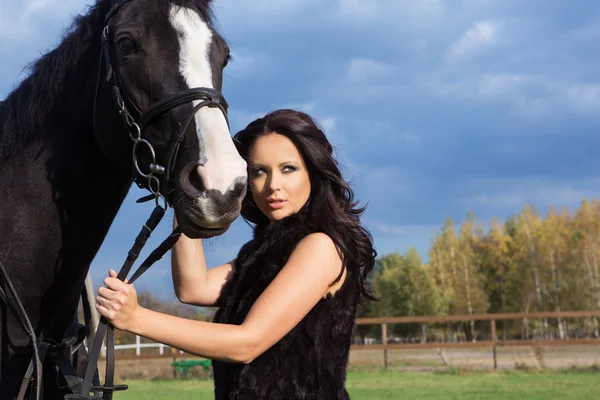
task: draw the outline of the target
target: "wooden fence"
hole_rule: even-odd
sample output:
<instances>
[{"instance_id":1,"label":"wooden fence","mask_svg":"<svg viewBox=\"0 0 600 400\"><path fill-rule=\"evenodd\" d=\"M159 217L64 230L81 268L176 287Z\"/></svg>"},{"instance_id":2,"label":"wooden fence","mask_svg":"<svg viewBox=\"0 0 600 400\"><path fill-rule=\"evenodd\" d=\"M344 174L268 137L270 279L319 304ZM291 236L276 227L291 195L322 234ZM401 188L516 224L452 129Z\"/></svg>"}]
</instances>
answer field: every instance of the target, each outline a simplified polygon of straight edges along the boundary
<instances>
[{"instance_id":1,"label":"wooden fence","mask_svg":"<svg viewBox=\"0 0 600 400\"><path fill-rule=\"evenodd\" d=\"M351 350L382 350L384 367L388 368L388 350L428 349L439 350L443 349L478 348L491 348L491 359L494 369L497 369L497 348L505 346L553 346L578 345L600 345L600 339L592 338L588 339L546 340L539 339L521 340L498 340L496 321L508 320L570 318L581 318L600 317L600 310L591 311L541 312L522 313L484 314L441 316L398 317L370 318L360 318L356 320L356 325L381 325L381 344L355 344L351 346ZM425 324L466 322L469 321L489 321L490 340L451 342L429 341L418 343L388 343L388 326L395 324ZM158 343L142 343L138 335L134 344L122 344L115 346L116 350L130 350L135 349L135 354L125 355L120 355L118 359L138 359L162 357L171 357L174 361L176 357L191 356L179 350L171 348L167 351L163 350L169 346ZM158 348L157 352L141 354L143 348Z\"/></svg>"},{"instance_id":2,"label":"wooden fence","mask_svg":"<svg viewBox=\"0 0 600 400\"><path fill-rule=\"evenodd\" d=\"M572 318L600 317L600 310L587 311L545 312L515 313L481 314L444 316L395 317L373 318L361 318L356 321L356 325L381 325L381 344L374 344L352 345L352 350L383 350L384 368L388 368L388 350L427 349L492 347L493 368L497 370L497 347L508 346L552 346L600 344L600 339L577 339L555 340L499 340L497 336L496 321L505 320ZM464 342L436 342L414 343L388 343L388 324L406 324L415 323L428 324L435 323L464 322L469 321L490 321L491 340Z\"/></svg>"}]
</instances>

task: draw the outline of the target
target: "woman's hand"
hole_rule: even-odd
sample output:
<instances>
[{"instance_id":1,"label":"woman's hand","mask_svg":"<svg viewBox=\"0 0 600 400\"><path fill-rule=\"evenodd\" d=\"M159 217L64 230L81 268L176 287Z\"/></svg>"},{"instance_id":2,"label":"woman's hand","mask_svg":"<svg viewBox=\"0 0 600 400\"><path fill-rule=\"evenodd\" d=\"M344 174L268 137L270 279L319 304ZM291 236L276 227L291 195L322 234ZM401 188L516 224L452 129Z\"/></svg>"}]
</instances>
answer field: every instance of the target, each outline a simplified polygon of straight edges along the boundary
<instances>
[{"instance_id":1,"label":"woman's hand","mask_svg":"<svg viewBox=\"0 0 600 400\"><path fill-rule=\"evenodd\" d=\"M109 272L109 277L105 278L104 283L107 286L99 288L98 292L96 308L101 315L107 318L110 323L116 328L122 330L130 331L135 323L138 314L141 308L138 303L136 291L132 284L128 284L127 280L124 282L117 278L117 274L112 268Z\"/></svg>"}]
</instances>

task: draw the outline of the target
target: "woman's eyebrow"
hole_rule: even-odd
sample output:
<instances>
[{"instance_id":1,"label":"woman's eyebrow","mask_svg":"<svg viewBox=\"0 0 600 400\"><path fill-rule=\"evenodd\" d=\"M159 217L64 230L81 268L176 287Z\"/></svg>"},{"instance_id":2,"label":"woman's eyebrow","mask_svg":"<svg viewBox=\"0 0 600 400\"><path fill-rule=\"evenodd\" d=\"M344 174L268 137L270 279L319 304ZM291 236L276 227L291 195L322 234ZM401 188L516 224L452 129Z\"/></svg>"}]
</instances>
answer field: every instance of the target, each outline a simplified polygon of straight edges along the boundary
<instances>
[{"instance_id":1,"label":"woman's eyebrow","mask_svg":"<svg viewBox=\"0 0 600 400\"><path fill-rule=\"evenodd\" d=\"M267 167L267 164L249 162L248 165L250 167L255 167L253 168L260 167ZM298 162L293 160L288 160L290 161L285 161L280 163L278 166L282 166L288 164L300 165L299 164Z\"/></svg>"},{"instance_id":2,"label":"woman's eyebrow","mask_svg":"<svg viewBox=\"0 0 600 400\"><path fill-rule=\"evenodd\" d=\"M295 161L291 160L290 161L286 161L279 164L279 166L282 166L286 164L292 164L297 165L299 164Z\"/></svg>"}]
</instances>

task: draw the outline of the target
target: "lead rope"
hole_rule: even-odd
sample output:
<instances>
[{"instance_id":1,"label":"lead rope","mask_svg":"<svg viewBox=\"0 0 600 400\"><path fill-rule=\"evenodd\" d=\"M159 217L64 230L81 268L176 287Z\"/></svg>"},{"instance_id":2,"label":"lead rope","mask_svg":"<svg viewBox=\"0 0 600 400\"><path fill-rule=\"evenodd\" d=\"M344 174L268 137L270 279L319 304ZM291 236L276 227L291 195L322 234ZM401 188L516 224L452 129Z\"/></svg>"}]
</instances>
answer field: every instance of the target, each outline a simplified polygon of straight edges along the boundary
<instances>
[{"instance_id":1,"label":"lead rope","mask_svg":"<svg viewBox=\"0 0 600 400\"><path fill-rule=\"evenodd\" d=\"M108 323L106 318L102 316L95 334L83 384L79 394L69 394L64 397L68 400L111 400L113 392L127 389L128 385L114 385L114 327ZM121 281L125 280L138 256L151 234L164 216L166 209L157 205L137 236L133 245L117 276ZM177 228L150 254L133 275L129 283L133 283L137 279L174 246L181 234L180 230ZM97 368L97 364L105 333L107 337L107 350L106 363L105 386L92 386L92 381ZM101 392L102 398L96 395ZM94 392L94 396L90 396L90 392Z\"/></svg>"}]
</instances>

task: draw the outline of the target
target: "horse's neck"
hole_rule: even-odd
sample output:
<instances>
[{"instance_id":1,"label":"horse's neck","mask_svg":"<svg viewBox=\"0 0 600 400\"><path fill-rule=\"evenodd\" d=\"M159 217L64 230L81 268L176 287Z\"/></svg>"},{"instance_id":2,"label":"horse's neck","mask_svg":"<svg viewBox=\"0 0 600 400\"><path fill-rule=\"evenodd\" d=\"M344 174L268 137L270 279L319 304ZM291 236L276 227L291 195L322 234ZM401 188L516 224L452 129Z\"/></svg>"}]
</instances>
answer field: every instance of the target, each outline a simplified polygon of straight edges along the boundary
<instances>
[{"instance_id":1,"label":"horse's neck","mask_svg":"<svg viewBox=\"0 0 600 400\"><path fill-rule=\"evenodd\" d=\"M38 146L31 146L14 159L14 168L3 171L4 175L0 174L0 184L5 185L0 194L0 229L4 230L0 244L0 258L7 268L19 292L27 293L28 301L25 305L34 325L44 327L45 334L52 336L60 335L76 305L88 269L103 241L130 185L129 178L113 174L98 152L84 146L66 145L61 149L49 146L38 153Z\"/></svg>"},{"instance_id":2,"label":"horse's neck","mask_svg":"<svg viewBox=\"0 0 600 400\"><path fill-rule=\"evenodd\" d=\"M113 168L98 148L92 129L93 90L89 93L91 75L85 78L82 73L79 82L71 81L58 108L53 108L44 125L45 132L40 132L14 155L0 163L0 254L0 259L6 266L19 292L28 294L28 301L25 305L34 325L46 327L44 332L54 337L63 330L75 306L89 266L101 245L131 184L131 177ZM56 328L56 333L47 331Z\"/></svg>"},{"instance_id":3,"label":"horse's neck","mask_svg":"<svg viewBox=\"0 0 600 400\"><path fill-rule=\"evenodd\" d=\"M31 108L26 107L28 102L40 103L38 95L44 97L43 90L35 90L31 87L41 79L32 76L0 106L0 115L7 115L6 121L12 121L12 127L0 120L0 127L5 137L12 136L13 147L6 158L0 162L0 186L10 185L2 191L16 193L36 187L35 191L44 193L35 196L35 201L26 202L20 206L35 208L40 207L56 208L66 220L61 222L61 234L66 234L72 224L79 223L73 218L85 218L87 226L93 226L96 221L102 223L113 216L122 200L122 194L127 186L127 176L114 170L107 159L101 153L95 138L92 121L97 73L97 62L101 47L90 45L78 58L76 64L69 67L68 74L58 85L60 89L55 91L56 95L48 96L54 103L41 105ZM50 64L56 56L51 54L47 60ZM28 112L35 121L30 122ZM28 139L21 139L22 135L28 135ZM65 60L55 59L57 63Z\"/></svg>"}]
</instances>

